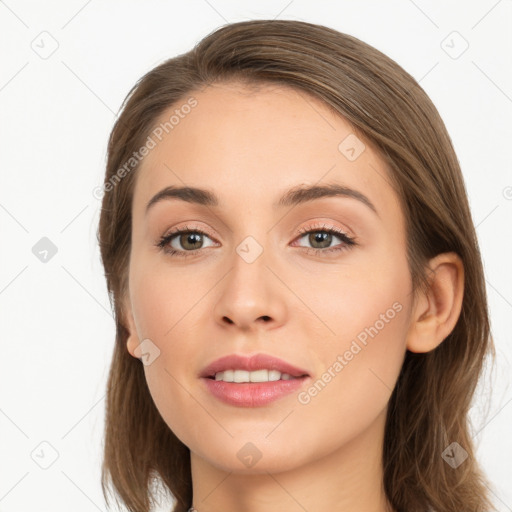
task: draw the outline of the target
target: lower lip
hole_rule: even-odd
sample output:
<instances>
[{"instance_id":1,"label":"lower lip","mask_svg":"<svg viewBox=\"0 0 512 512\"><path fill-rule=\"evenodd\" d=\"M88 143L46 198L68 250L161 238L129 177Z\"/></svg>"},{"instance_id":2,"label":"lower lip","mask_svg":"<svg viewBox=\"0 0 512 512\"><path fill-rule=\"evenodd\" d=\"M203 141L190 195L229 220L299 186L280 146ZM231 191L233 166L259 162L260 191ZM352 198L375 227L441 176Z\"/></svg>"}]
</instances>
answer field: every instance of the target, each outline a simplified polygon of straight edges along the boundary
<instances>
[{"instance_id":1,"label":"lower lip","mask_svg":"<svg viewBox=\"0 0 512 512\"><path fill-rule=\"evenodd\" d=\"M309 377L305 376L288 380L284 380L256 383L234 383L219 381L209 378L203 378L208 389L212 394L220 400L231 405L242 407L257 407L264 406L274 401L299 389Z\"/></svg>"}]
</instances>

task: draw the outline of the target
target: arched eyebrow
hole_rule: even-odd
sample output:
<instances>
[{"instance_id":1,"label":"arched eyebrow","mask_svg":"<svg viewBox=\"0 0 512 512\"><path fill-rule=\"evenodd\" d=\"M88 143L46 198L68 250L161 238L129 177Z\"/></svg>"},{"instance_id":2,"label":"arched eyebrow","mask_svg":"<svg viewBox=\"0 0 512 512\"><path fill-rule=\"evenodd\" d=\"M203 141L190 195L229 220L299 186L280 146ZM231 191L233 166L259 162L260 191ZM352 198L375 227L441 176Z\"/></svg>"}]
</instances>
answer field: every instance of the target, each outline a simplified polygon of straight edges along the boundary
<instances>
[{"instance_id":1,"label":"arched eyebrow","mask_svg":"<svg viewBox=\"0 0 512 512\"><path fill-rule=\"evenodd\" d=\"M338 184L326 184L324 185L299 185L288 190L271 206L275 209L294 206L322 198L331 197L346 197L355 199L363 203L369 208L379 217L377 209L367 196L357 190ZM219 207L220 201L216 194L211 190L187 186L182 187L174 186L168 186L160 191L151 198L146 207L146 214L152 206L161 201L174 199L209 207Z\"/></svg>"}]
</instances>

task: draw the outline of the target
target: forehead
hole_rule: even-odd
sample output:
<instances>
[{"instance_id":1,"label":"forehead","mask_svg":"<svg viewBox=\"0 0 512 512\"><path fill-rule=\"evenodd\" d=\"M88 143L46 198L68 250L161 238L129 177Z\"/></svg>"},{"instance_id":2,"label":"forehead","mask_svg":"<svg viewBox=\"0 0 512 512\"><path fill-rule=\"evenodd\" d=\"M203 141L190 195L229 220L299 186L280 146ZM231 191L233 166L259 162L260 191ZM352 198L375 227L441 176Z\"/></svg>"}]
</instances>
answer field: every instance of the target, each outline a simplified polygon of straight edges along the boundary
<instances>
[{"instance_id":1,"label":"forehead","mask_svg":"<svg viewBox=\"0 0 512 512\"><path fill-rule=\"evenodd\" d=\"M391 186L386 166L378 153L356 133L348 121L339 115L335 115L325 104L305 93L279 85L248 86L236 83L213 85L191 93L165 111L155 122L155 127L167 126L159 138L154 137L155 146L143 160L138 172L133 208L141 210L155 193L170 185L192 186L214 190L220 198L221 206L235 205L244 206L254 203L272 203L289 188L306 183L338 182L343 185L360 190L382 211L398 201ZM181 108L191 97L196 101L194 108ZM168 122L174 114L172 125Z\"/></svg>"}]
</instances>

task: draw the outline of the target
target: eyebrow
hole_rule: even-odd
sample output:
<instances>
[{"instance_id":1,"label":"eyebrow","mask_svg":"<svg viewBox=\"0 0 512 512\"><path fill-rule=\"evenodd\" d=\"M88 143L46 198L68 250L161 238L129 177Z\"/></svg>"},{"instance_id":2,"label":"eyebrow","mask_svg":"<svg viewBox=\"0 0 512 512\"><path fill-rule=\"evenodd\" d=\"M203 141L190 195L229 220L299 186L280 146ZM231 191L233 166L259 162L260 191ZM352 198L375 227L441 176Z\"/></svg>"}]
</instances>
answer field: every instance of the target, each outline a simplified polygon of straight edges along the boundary
<instances>
[{"instance_id":1,"label":"eyebrow","mask_svg":"<svg viewBox=\"0 0 512 512\"><path fill-rule=\"evenodd\" d=\"M287 191L272 205L274 209L298 205L322 198L341 196L355 199L366 205L369 208L378 216L377 210L369 198L362 193L354 189L338 184L326 184L324 185L299 185ZM150 208L159 202L166 200L176 199L191 203L209 207L218 207L220 203L219 198L210 190L187 186L182 187L174 186L168 186L160 191L150 199L146 207L146 215Z\"/></svg>"}]
</instances>

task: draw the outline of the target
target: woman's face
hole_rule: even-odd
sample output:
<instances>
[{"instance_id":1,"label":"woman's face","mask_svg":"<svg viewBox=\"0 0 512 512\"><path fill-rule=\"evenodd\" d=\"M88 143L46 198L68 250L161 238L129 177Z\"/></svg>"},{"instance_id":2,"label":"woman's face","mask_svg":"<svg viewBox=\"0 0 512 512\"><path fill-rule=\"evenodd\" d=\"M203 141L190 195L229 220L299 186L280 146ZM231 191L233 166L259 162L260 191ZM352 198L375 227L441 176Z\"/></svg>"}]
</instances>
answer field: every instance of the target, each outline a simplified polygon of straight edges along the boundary
<instances>
[{"instance_id":1,"label":"woman's face","mask_svg":"<svg viewBox=\"0 0 512 512\"><path fill-rule=\"evenodd\" d=\"M148 387L160 414L173 432L196 456L224 470L255 472L288 470L346 447L366 432L382 432L387 404L405 356L412 297L406 253L405 220L384 163L372 148L356 137L347 121L332 114L320 101L283 87L266 86L255 92L235 83L212 86L191 95L197 103L184 101L168 110L156 124L175 118L157 138L139 167L133 202L133 221L127 309L132 333L127 348L135 358L142 355ZM283 379L280 364L271 361L244 368L242 363L228 362L220 378L242 380L279 379L271 382L227 382L201 376L213 361L234 354L244 357L261 354L276 358L305 372L306 378ZM205 194L162 196L147 207L152 198L166 187L191 187L208 191L217 201L204 202ZM300 193L298 188L344 186L337 194L326 194L327 188ZM161 248L158 242L178 228L189 232L165 239Z\"/></svg>"}]
</instances>

